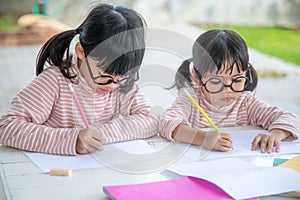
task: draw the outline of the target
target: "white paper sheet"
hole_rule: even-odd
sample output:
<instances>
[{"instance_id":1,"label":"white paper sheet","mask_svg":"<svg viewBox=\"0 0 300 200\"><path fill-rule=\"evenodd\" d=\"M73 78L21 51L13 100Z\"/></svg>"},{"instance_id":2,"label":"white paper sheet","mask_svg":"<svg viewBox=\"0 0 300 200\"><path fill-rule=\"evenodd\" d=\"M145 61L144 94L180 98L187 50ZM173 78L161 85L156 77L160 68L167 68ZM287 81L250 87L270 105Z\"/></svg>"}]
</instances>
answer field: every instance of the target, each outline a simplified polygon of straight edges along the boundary
<instances>
[{"instance_id":1,"label":"white paper sheet","mask_svg":"<svg viewBox=\"0 0 300 200\"><path fill-rule=\"evenodd\" d=\"M103 151L100 151L95 154L80 155L72 156L55 155L49 154L31 152L23 151L24 154L38 167L44 172L49 172L51 168L74 169L82 169L103 167L103 165L99 159L103 155L109 155L112 159L118 157L122 152L122 154L126 153L126 155L133 155L137 154L141 155L150 153L156 151L143 140L135 140L131 141L113 144L105 145Z\"/></svg>"},{"instance_id":2,"label":"white paper sheet","mask_svg":"<svg viewBox=\"0 0 300 200\"><path fill-rule=\"evenodd\" d=\"M273 151L272 154L265 153L261 153L259 148L258 150L258 147L255 151L251 151L251 142L253 141L254 137L258 135L259 133L263 133L267 131L261 130L250 130L246 131L232 131L226 132L231 135L233 142L233 149L227 152L222 152L210 151L200 147L194 146L190 146L184 155L194 160L211 159L228 157L245 156L255 156L268 155L272 156L277 155L297 153L300 153L300 145L298 142L292 141L282 141L280 151L281 152L277 153Z\"/></svg>"},{"instance_id":3,"label":"white paper sheet","mask_svg":"<svg viewBox=\"0 0 300 200\"><path fill-rule=\"evenodd\" d=\"M91 168L95 168L103 166L103 165L93 158L90 154L88 155L67 156L60 155L44 154L43 153L27 152L23 151L24 154L39 168L44 172L49 172L51 168L72 169L80 169Z\"/></svg>"},{"instance_id":4,"label":"white paper sheet","mask_svg":"<svg viewBox=\"0 0 300 200\"><path fill-rule=\"evenodd\" d=\"M177 163L167 169L169 171L176 173L180 175L198 177L209 181L217 185L235 199L242 199L263 196L282 193L300 189L300 173L291 169L280 167L258 167L237 158L225 158L213 160L184 163Z\"/></svg>"}]
</instances>

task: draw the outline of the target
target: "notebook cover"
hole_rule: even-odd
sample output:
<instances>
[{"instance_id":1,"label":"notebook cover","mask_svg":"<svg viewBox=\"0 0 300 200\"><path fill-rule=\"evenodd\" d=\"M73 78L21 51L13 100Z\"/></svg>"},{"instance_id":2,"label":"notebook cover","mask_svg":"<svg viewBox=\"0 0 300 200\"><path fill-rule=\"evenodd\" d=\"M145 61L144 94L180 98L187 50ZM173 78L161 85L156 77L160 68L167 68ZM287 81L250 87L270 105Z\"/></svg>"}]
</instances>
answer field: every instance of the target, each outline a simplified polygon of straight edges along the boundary
<instances>
[{"instance_id":1,"label":"notebook cover","mask_svg":"<svg viewBox=\"0 0 300 200\"><path fill-rule=\"evenodd\" d=\"M148 200L162 199L169 200L180 200L184 199L195 200L203 199L218 200L232 200L233 198L231 197L221 189L217 186L205 180L199 178L189 177L183 177L164 181L147 183L137 184L124 185L112 186L104 186L103 189L107 196L113 200L141 200L139 199ZM253 200L258 198L252 198Z\"/></svg>"}]
</instances>

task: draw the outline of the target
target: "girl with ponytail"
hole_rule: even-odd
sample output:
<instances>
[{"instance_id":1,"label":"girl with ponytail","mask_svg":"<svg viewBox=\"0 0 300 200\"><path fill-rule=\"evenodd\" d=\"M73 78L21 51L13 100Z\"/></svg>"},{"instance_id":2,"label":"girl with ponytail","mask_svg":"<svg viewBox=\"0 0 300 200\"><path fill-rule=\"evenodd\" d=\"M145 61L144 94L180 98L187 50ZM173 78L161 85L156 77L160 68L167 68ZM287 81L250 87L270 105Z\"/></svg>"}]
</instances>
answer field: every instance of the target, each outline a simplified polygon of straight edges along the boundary
<instances>
[{"instance_id":1,"label":"girl with ponytail","mask_svg":"<svg viewBox=\"0 0 300 200\"><path fill-rule=\"evenodd\" d=\"M179 68L176 75L175 84L179 92L177 98L171 107L167 109L161 122L160 135L168 139L201 146L209 150L218 151L227 151L231 149L234 143L229 134L224 132L218 133L214 131L205 131L202 129L211 127L209 122L200 113L192 103L184 90L188 90L193 97L206 113L219 128L250 125L251 126L260 126L269 132L258 135L253 139L251 149L254 150L258 147L262 153L266 152L271 153L274 145L276 153L280 151L280 142L283 140L295 140L299 138L300 129L299 125L300 121L299 117L278 107L272 106L260 100L252 94L257 85L258 78L255 70L249 62L248 50L245 41L236 32L229 30L210 30L199 36L193 46L192 54L193 56L190 60L185 60Z\"/></svg>"},{"instance_id":2,"label":"girl with ponytail","mask_svg":"<svg viewBox=\"0 0 300 200\"><path fill-rule=\"evenodd\" d=\"M136 11L124 7L105 4L97 4L89 13L85 19L76 29L63 32L54 36L42 46L37 58L36 73L37 77L27 86L15 96L7 113L0 118L0 142L5 145L25 150L57 154L66 154L70 155L91 153L102 149L104 144L149 137L157 134L159 118L151 112L152 108L135 83L139 77L139 69L144 55L145 47L144 33L145 23L143 19ZM69 89L70 84L74 90L87 119L87 124L83 120L78 107Z\"/></svg>"}]
</instances>

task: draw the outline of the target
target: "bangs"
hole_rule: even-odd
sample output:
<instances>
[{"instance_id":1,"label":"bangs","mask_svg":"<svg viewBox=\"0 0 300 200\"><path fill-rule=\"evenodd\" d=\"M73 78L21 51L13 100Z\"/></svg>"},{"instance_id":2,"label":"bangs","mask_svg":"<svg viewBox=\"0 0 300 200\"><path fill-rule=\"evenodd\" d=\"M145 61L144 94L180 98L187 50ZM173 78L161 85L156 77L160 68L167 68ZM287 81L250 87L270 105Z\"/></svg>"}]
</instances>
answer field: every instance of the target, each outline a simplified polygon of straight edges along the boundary
<instances>
[{"instance_id":1,"label":"bangs","mask_svg":"<svg viewBox=\"0 0 300 200\"><path fill-rule=\"evenodd\" d=\"M231 57L228 59L227 59L221 63L219 63L218 67L217 65L218 71L218 73L223 73L231 75L234 69L235 68L236 68L238 73L240 73L245 71L248 69L244 69L242 64L241 61Z\"/></svg>"},{"instance_id":2,"label":"bangs","mask_svg":"<svg viewBox=\"0 0 300 200\"><path fill-rule=\"evenodd\" d=\"M114 53L110 53L105 57L99 56L101 57L95 57L93 58L99 61L97 65L98 69L99 68L105 73L116 76L124 76L124 75L128 76L133 75L137 73L141 65L143 59L144 53L144 49L139 49L141 50L136 50L122 55L110 62L113 58L108 55L114 55Z\"/></svg>"},{"instance_id":3,"label":"bangs","mask_svg":"<svg viewBox=\"0 0 300 200\"><path fill-rule=\"evenodd\" d=\"M144 56L145 50L144 33L143 29L134 29L117 34L111 37L99 44L88 54L100 63L96 66L101 69L106 73L113 75L131 75L137 73L141 65Z\"/></svg>"},{"instance_id":4,"label":"bangs","mask_svg":"<svg viewBox=\"0 0 300 200\"><path fill-rule=\"evenodd\" d=\"M216 71L216 73L221 73L232 74L233 69L236 68L238 72L239 73L247 70L247 64L243 64L248 62L244 60L244 59L240 51L237 51L229 45L224 42L220 42L215 44L210 51L210 55L212 60L215 65Z\"/></svg>"},{"instance_id":5,"label":"bangs","mask_svg":"<svg viewBox=\"0 0 300 200\"><path fill-rule=\"evenodd\" d=\"M193 47L193 63L200 75L208 73L215 74L226 72L225 73L231 74L235 66L238 72L243 72L247 70L249 61L248 52L246 45L240 36L236 34L231 31L223 30L213 30L205 33L199 37Z\"/></svg>"}]
</instances>

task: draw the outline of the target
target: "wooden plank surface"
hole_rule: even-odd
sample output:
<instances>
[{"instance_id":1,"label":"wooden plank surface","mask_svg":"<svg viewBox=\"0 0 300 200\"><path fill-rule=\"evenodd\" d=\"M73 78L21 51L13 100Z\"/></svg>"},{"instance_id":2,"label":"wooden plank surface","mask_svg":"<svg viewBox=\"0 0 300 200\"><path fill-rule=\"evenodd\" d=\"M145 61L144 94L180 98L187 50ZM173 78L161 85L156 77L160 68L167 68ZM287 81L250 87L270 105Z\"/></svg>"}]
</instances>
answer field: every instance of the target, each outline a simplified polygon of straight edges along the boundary
<instances>
[{"instance_id":1,"label":"wooden plank surface","mask_svg":"<svg viewBox=\"0 0 300 200\"><path fill-rule=\"evenodd\" d=\"M77 200L75 199L107 200L107 196L103 193L102 188L105 185L127 184L134 183L140 183L147 182L170 179L171 178L158 172L158 171L150 173L140 174L126 173L105 167L92 169L74 170L72 176L68 177L54 176L50 176L49 173L44 173L33 164L21 151L2 146L0 149L1 171L0 194L0 199L32 200L39 199L47 200L58 199L68 199Z\"/></svg>"}]
</instances>

